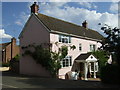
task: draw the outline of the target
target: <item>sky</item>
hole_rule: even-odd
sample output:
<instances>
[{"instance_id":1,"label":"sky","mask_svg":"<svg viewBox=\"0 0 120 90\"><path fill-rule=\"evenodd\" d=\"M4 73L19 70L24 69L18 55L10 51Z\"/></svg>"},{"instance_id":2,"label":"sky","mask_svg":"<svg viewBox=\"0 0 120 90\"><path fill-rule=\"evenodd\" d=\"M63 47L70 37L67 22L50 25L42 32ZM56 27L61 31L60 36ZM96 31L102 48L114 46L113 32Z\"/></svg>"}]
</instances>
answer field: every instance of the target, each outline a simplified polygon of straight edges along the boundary
<instances>
[{"instance_id":1,"label":"sky","mask_svg":"<svg viewBox=\"0 0 120 90\"><path fill-rule=\"evenodd\" d=\"M100 34L104 35L103 31L99 29L102 27L98 25L98 23L102 23L102 25L107 24L112 27L118 27L118 2L114 2L110 1L112 2L37 2L38 5L39 3L39 13L40 13L57 18L73 23L81 26L83 21L86 20L87 20L88 24L88 28L98 31ZM2 43L9 42L12 37L18 38L17 39L18 45L19 43L19 38L18 40L19 35L22 30L24 26L31 14L30 11L30 7L33 3L33 1L31 2L1 2L0 6L2 7L1 12L2 10L2 15L0 15L0 16L2 20L2 26L0 22L0 43Z\"/></svg>"}]
</instances>

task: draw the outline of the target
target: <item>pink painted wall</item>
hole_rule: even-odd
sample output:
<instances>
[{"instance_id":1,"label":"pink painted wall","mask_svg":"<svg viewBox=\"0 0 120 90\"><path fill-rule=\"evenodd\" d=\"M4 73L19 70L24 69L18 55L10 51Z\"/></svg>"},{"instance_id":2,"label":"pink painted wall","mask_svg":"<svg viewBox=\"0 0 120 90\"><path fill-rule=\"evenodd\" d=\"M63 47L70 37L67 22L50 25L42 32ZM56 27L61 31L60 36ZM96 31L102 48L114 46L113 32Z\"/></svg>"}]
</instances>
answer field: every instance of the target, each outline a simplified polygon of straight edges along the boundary
<instances>
[{"instance_id":1,"label":"pink painted wall","mask_svg":"<svg viewBox=\"0 0 120 90\"><path fill-rule=\"evenodd\" d=\"M63 45L69 46L68 51L69 49L68 54L68 55L72 56L72 64L74 63L74 59L82 53L86 53L90 51L90 46L88 45L93 44L94 44L98 47L97 48L101 46L101 44L96 42L96 41L87 40L79 38L73 37L71 39L71 43L69 44L64 44L59 42L59 35L57 34L49 33L45 27L39 22L38 21L34 16L32 16L29 21L29 22L24 29L23 32L22 36L20 38L20 47L29 45L30 44L36 43L38 45L42 43L50 43L48 42L52 43L52 51L58 51L58 48L62 46ZM49 77L50 75L48 71L43 67L40 65L36 64L34 60L30 57L26 56L24 57L23 58L22 53L25 51L20 48L20 52L21 56L20 61L20 73L22 74L33 75L40 76L44 76ZM65 67L60 69L59 72L59 76L64 79L65 78L65 74L70 71L71 71L72 67L73 66L68 66L70 67ZM76 47L76 49L74 50L70 50L70 49L69 45L70 47L71 45L75 45ZM79 46L80 42L82 45L82 51L79 51ZM58 42L58 44L57 45L54 43Z\"/></svg>"},{"instance_id":2,"label":"pink painted wall","mask_svg":"<svg viewBox=\"0 0 120 90\"><path fill-rule=\"evenodd\" d=\"M63 45L69 46L74 45L76 46L76 49L74 50L70 50L70 47L68 47L68 55L72 56L72 65L74 62L75 58L79 56L81 53L85 53L90 52L90 44L95 44L96 45L96 49L102 45L99 43L96 42L98 41L87 40L79 38L73 37L71 37L71 43L69 44L67 44L59 42L59 36L60 35L56 34L50 33L50 41L53 45L52 46L52 51L58 51L58 47L61 47ZM70 67L65 67L60 69L59 72L60 78L66 78L64 76L67 72L71 71L72 67L73 66L68 66ZM80 42L82 45L82 51L79 51L79 46ZM55 42L58 42L57 46L55 43Z\"/></svg>"},{"instance_id":3,"label":"pink painted wall","mask_svg":"<svg viewBox=\"0 0 120 90\"><path fill-rule=\"evenodd\" d=\"M20 73L23 74L31 75L40 76L45 76L49 77L50 75L48 71L40 65L35 62L32 57L28 56L22 56L22 54L24 51L21 47L23 46L27 46L27 45L35 43L36 45L40 45L42 43L49 43L50 41L50 35L49 33L41 23L39 23L37 19L33 16L32 16L23 31L23 33L21 37L20 36L20 56L21 54L20 61Z\"/></svg>"}]
</instances>

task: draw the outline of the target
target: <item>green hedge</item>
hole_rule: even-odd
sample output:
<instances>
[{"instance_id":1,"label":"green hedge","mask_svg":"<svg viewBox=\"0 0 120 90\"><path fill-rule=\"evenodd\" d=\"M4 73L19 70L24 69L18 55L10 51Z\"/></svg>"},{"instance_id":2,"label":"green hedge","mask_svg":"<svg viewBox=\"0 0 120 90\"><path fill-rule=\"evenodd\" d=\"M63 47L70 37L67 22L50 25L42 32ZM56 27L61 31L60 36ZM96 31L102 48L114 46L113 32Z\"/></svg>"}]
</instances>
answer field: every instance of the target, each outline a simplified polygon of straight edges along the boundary
<instances>
[{"instance_id":1,"label":"green hedge","mask_svg":"<svg viewBox=\"0 0 120 90\"><path fill-rule=\"evenodd\" d=\"M101 74L100 72L101 76L100 74L101 81L104 83L113 84L119 84L120 82L119 78L120 76L120 67L118 65L112 64L107 64L107 65L101 68Z\"/></svg>"}]
</instances>

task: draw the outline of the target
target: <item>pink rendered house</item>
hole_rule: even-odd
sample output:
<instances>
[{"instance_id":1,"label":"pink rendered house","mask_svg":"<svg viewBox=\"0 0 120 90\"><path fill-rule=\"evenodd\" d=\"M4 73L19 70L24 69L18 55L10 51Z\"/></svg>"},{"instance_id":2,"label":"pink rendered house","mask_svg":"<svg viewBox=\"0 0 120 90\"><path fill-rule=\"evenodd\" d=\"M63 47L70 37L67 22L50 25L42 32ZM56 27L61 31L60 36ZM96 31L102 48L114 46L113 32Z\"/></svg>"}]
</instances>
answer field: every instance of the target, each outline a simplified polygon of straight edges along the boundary
<instances>
[{"instance_id":1,"label":"pink rendered house","mask_svg":"<svg viewBox=\"0 0 120 90\"><path fill-rule=\"evenodd\" d=\"M96 73L98 70L98 66L97 59L92 55L87 53L94 50L97 50L101 45L100 41L104 37L97 32L88 28L87 26L87 22L85 20L82 24L82 26L80 26L64 21L48 16L38 13L38 4L37 6L35 2L31 7L31 15L25 25L19 37L20 41L20 47L29 45L34 43L38 45L42 43L52 43L52 51L58 51L59 47L60 47L63 45L64 45L68 46L68 54L66 58L62 61L61 62L62 67L59 71L59 78L65 79L65 75L70 71L74 71L76 69L79 71L84 73L85 80L87 80L87 75L88 71L93 72L94 76L95 79L96 77ZM29 56L23 57L22 55L24 51L24 50L20 48L20 52L21 56L20 61L20 73L23 74L39 76L50 77L50 75L48 71L43 67L39 64L36 64L34 60L30 57ZM69 46L72 46L70 45L75 45L76 47L76 49L75 50L71 50ZM57 41L57 46L56 44Z\"/></svg>"}]
</instances>

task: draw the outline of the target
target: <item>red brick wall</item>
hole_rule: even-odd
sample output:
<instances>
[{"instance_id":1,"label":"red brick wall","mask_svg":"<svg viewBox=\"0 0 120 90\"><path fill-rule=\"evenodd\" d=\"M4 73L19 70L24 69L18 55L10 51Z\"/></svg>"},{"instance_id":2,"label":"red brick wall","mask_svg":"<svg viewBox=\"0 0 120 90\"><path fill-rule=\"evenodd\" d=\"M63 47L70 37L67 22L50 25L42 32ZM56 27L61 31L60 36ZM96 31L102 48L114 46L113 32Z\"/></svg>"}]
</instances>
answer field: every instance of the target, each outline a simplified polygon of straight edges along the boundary
<instances>
[{"instance_id":1,"label":"red brick wall","mask_svg":"<svg viewBox=\"0 0 120 90\"><path fill-rule=\"evenodd\" d=\"M3 59L3 62L7 63L9 61L13 58L18 54L19 54L19 46L16 45L16 39L11 40L11 43L10 44L6 46L5 51L3 54L4 54L3 57L4 55Z\"/></svg>"},{"instance_id":2,"label":"red brick wall","mask_svg":"<svg viewBox=\"0 0 120 90\"><path fill-rule=\"evenodd\" d=\"M11 44L10 44L6 47L5 52L5 60L4 60L6 63L11 60Z\"/></svg>"}]
</instances>

